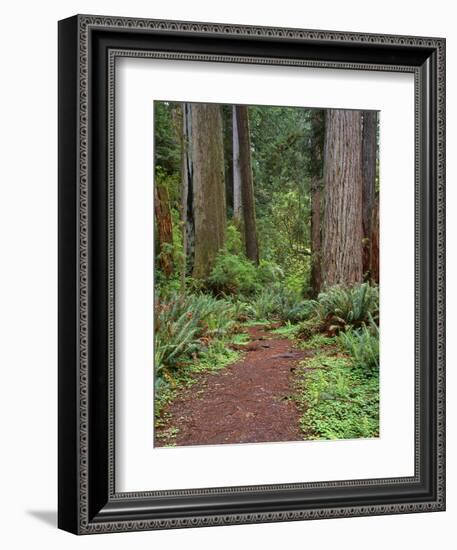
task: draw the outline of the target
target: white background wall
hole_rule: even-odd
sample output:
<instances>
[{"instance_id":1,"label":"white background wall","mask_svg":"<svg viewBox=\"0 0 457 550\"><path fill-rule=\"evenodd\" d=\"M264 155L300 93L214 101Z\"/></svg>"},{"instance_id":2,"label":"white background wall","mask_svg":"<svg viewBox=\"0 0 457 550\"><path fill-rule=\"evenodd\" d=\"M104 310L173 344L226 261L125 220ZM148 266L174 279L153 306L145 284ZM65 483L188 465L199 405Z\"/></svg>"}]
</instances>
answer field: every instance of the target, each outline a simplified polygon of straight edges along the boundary
<instances>
[{"instance_id":1,"label":"white background wall","mask_svg":"<svg viewBox=\"0 0 457 550\"><path fill-rule=\"evenodd\" d=\"M456 148L457 40L452 2L419 0L371 2L359 0L309 2L286 0L269 4L263 0L222 2L197 0L170 0L158 3L136 0L107 0L54 2L43 0L39 2L13 2L3 5L0 38L2 42L1 98L0 229L2 265L0 291L1 346L0 413L1 424L0 539L4 548L121 548L130 547L243 548L254 545L260 548L285 547L373 549L409 547L423 549L432 547L451 548L455 542L455 523L457 506L456 433L456 353L454 344L457 265L452 236L457 236L455 152ZM78 538L55 529L56 491L56 423L57 197L57 20L76 13L86 13L354 31L440 36L447 37L448 73L448 311L448 509L447 513L363 518L112 535Z\"/></svg>"}]
</instances>

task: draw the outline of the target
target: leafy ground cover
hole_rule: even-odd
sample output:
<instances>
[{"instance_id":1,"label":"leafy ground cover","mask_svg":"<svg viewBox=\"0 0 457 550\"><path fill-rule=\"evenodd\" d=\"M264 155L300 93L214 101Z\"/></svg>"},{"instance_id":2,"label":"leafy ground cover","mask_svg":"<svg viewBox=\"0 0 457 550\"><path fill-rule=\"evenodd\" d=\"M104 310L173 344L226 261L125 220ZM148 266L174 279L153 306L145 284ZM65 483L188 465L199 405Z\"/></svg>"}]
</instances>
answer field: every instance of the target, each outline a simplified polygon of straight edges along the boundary
<instances>
[{"instance_id":1,"label":"leafy ground cover","mask_svg":"<svg viewBox=\"0 0 457 550\"><path fill-rule=\"evenodd\" d=\"M300 412L299 425L303 439L344 439L377 437L379 433L379 331L377 322L379 315L377 288L364 284L353 288L334 288L322 294L315 300L289 301L290 289L283 293L264 290L235 300L229 296L215 296L204 292L186 295L173 292L161 297L156 306L155 347L156 354L155 377L155 408L156 428L163 441L172 444L180 429L178 425L170 425L169 406L186 391L195 386L195 397L199 397L200 383L205 373L216 373L239 363L248 352L250 359L256 356L256 368L269 357L268 342L262 347L251 340L250 331L261 324L268 333L268 339L289 341L291 346L305 353L299 363L293 367L289 393ZM290 319L291 305L294 309L295 322ZM286 364L290 358L286 355L281 361ZM237 396L232 394L231 399L236 402Z\"/></svg>"},{"instance_id":2,"label":"leafy ground cover","mask_svg":"<svg viewBox=\"0 0 457 550\"><path fill-rule=\"evenodd\" d=\"M302 361L298 370L295 396L301 412L300 426L306 439L341 439L370 438L379 436L379 370L365 370L354 357L341 349L341 345L337 338L324 340L315 338L313 342L305 342L302 347L308 349L318 343L320 347L316 349L313 356Z\"/></svg>"}]
</instances>

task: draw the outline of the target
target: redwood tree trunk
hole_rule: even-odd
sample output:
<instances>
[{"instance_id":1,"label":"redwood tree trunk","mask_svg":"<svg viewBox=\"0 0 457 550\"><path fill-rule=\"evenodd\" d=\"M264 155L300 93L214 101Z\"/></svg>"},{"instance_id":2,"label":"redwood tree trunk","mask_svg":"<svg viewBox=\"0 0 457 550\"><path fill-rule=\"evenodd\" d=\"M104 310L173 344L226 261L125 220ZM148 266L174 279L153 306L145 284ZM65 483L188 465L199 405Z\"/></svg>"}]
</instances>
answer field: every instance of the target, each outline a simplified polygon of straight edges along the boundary
<instances>
[{"instance_id":1,"label":"redwood tree trunk","mask_svg":"<svg viewBox=\"0 0 457 550\"><path fill-rule=\"evenodd\" d=\"M321 195L323 168L324 136L324 123L325 115L323 110L315 110L311 111L311 136L309 166L309 172L311 183L311 257L311 286L313 295L317 296L320 291L322 282L321 261Z\"/></svg>"},{"instance_id":2,"label":"redwood tree trunk","mask_svg":"<svg viewBox=\"0 0 457 550\"><path fill-rule=\"evenodd\" d=\"M320 188L321 184L320 180L315 179L312 183L311 196L311 262L311 284L313 296L317 296L320 291L322 282L321 263L321 190Z\"/></svg>"},{"instance_id":3,"label":"redwood tree trunk","mask_svg":"<svg viewBox=\"0 0 457 550\"><path fill-rule=\"evenodd\" d=\"M222 119L221 107L213 104L184 104L184 131L186 144L183 159L184 165L182 197L183 203L183 221L186 229L185 252L190 261L192 276L196 278L206 278L211 272L218 252L224 247L226 232L226 210Z\"/></svg>"},{"instance_id":4,"label":"redwood tree trunk","mask_svg":"<svg viewBox=\"0 0 457 550\"><path fill-rule=\"evenodd\" d=\"M361 282L363 277L362 250L363 231L362 208L362 189L363 185L362 168L362 124L360 111L338 110L329 110L326 117L325 140L325 163L324 167L325 195L323 254L323 283L327 287L337 284L348 285Z\"/></svg>"},{"instance_id":5,"label":"redwood tree trunk","mask_svg":"<svg viewBox=\"0 0 457 550\"><path fill-rule=\"evenodd\" d=\"M236 124L238 133L240 174L241 178L241 196L246 253L247 257L257 265L259 262L259 250L257 233L252 171L251 160L250 135L249 130L248 110L247 106L236 106Z\"/></svg>"},{"instance_id":6,"label":"redwood tree trunk","mask_svg":"<svg viewBox=\"0 0 457 550\"><path fill-rule=\"evenodd\" d=\"M192 272L194 261L195 229L194 218L193 167L192 142L192 135L191 104L185 102L182 107L183 117L182 164L181 213L183 237L183 262L182 285L185 285L185 275Z\"/></svg>"},{"instance_id":7,"label":"redwood tree trunk","mask_svg":"<svg viewBox=\"0 0 457 550\"><path fill-rule=\"evenodd\" d=\"M159 260L161 268L167 278L173 273L173 261L171 247L173 243L172 222L168 193L166 187L156 184L154 190L154 207L158 241L160 253Z\"/></svg>"},{"instance_id":8,"label":"redwood tree trunk","mask_svg":"<svg viewBox=\"0 0 457 550\"><path fill-rule=\"evenodd\" d=\"M240 157L239 136L236 112L236 106L233 106L232 128L233 160L233 219L237 227L240 227L242 219L242 208L241 185L241 170Z\"/></svg>"},{"instance_id":9,"label":"redwood tree trunk","mask_svg":"<svg viewBox=\"0 0 457 550\"><path fill-rule=\"evenodd\" d=\"M362 137L363 141L362 150L363 174L363 271L365 279L371 279L373 276L371 270L371 255L372 221L375 198L376 166L376 154L377 116L376 111L363 111L363 133Z\"/></svg>"}]
</instances>

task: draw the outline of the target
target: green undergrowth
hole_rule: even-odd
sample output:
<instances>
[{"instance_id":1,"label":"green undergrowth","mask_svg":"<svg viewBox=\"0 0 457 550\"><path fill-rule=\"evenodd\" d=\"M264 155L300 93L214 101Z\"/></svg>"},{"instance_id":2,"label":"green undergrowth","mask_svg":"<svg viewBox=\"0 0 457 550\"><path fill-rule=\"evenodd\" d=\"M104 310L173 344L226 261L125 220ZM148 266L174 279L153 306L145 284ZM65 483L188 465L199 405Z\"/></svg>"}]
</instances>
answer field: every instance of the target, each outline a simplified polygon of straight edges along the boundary
<instances>
[{"instance_id":1,"label":"green undergrowth","mask_svg":"<svg viewBox=\"0 0 457 550\"><path fill-rule=\"evenodd\" d=\"M324 334L318 333L311 336L308 340L299 341L298 347L303 350L311 350L328 347L329 346L334 346L338 343L334 337L330 337ZM296 327L295 331L299 330L299 327Z\"/></svg>"},{"instance_id":2,"label":"green undergrowth","mask_svg":"<svg viewBox=\"0 0 457 550\"><path fill-rule=\"evenodd\" d=\"M248 343L249 343L250 339L249 334L246 332L241 332L233 335L231 342L233 344L240 345L244 345Z\"/></svg>"},{"instance_id":3,"label":"green undergrowth","mask_svg":"<svg viewBox=\"0 0 457 550\"><path fill-rule=\"evenodd\" d=\"M242 327L247 327L245 328L259 326L264 326L264 328L268 330L269 325L270 326L271 322L266 319L262 318L260 319L253 319L242 322Z\"/></svg>"},{"instance_id":4,"label":"green undergrowth","mask_svg":"<svg viewBox=\"0 0 457 550\"><path fill-rule=\"evenodd\" d=\"M175 440L177 436L179 433L179 428L174 426L170 426L172 427L167 428L156 434L156 438L165 442L166 442L166 447L174 447L175 445Z\"/></svg>"},{"instance_id":5,"label":"green undergrowth","mask_svg":"<svg viewBox=\"0 0 457 550\"><path fill-rule=\"evenodd\" d=\"M278 281L267 283L267 275L276 273L272 265L262 264L262 282L267 286L250 294L236 296L224 293L231 288L226 282L222 284L223 269L220 274L221 281L216 294L194 288L192 292L179 292L170 284L156 293L155 314L155 413L156 425L164 434L171 426L164 407L173 400L181 389L192 385L198 380L197 373L217 371L239 360L244 346L250 339L247 328L259 325L273 337L290 339L294 346L307 352L307 358L296 371L297 383L297 401L302 412L301 425L305 439L346 439L362 437L377 437L379 430L378 394L379 390L379 312L378 289L367 284L357 285L349 288L335 287L323 292L314 300L305 300L296 289L278 286ZM172 432L163 441L172 442Z\"/></svg>"},{"instance_id":6,"label":"green undergrowth","mask_svg":"<svg viewBox=\"0 0 457 550\"><path fill-rule=\"evenodd\" d=\"M270 330L270 334L288 338L291 339L295 339L297 334L298 327L299 326L288 321L284 324L284 325L274 329Z\"/></svg>"},{"instance_id":7,"label":"green undergrowth","mask_svg":"<svg viewBox=\"0 0 457 550\"><path fill-rule=\"evenodd\" d=\"M307 343L319 349L314 356L301 361L296 382L296 400L301 413L300 426L305 439L324 440L370 438L379 437L379 371L360 367L356 360L345 351L341 351L341 345L338 339L326 338L321 335L317 335Z\"/></svg>"}]
</instances>

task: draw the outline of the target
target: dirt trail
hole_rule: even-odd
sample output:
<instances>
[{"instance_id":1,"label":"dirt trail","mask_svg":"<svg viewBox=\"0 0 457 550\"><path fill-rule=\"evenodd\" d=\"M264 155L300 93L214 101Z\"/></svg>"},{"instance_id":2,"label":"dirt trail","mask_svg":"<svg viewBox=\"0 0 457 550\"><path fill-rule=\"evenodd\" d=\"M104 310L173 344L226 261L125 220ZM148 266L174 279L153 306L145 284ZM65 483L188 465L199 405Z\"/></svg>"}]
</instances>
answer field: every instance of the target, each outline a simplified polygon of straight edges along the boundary
<instances>
[{"instance_id":1,"label":"dirt trail","mask_svg":"<svg viewBox=\"0 0 457 550\"><path fill-rule=\"evenodd\" d=\"M303 438L298 425L299 413L293 399L290 398L293 392L293 373L298 362L305 357L306 353L293 347L293 341L273 335L261 326L248 327L251 342L244 348L248 350L241 360L217 372L200 374L195 384L181 391L178 397L166 407L164 412L169 418L165 426L159 430L154 444L161 447L168 444L183 445L194 445L232 443L244 443L300 440ZM173 437L165 437L171 427L179 430Z\"/></svg>"}]
</instances>

